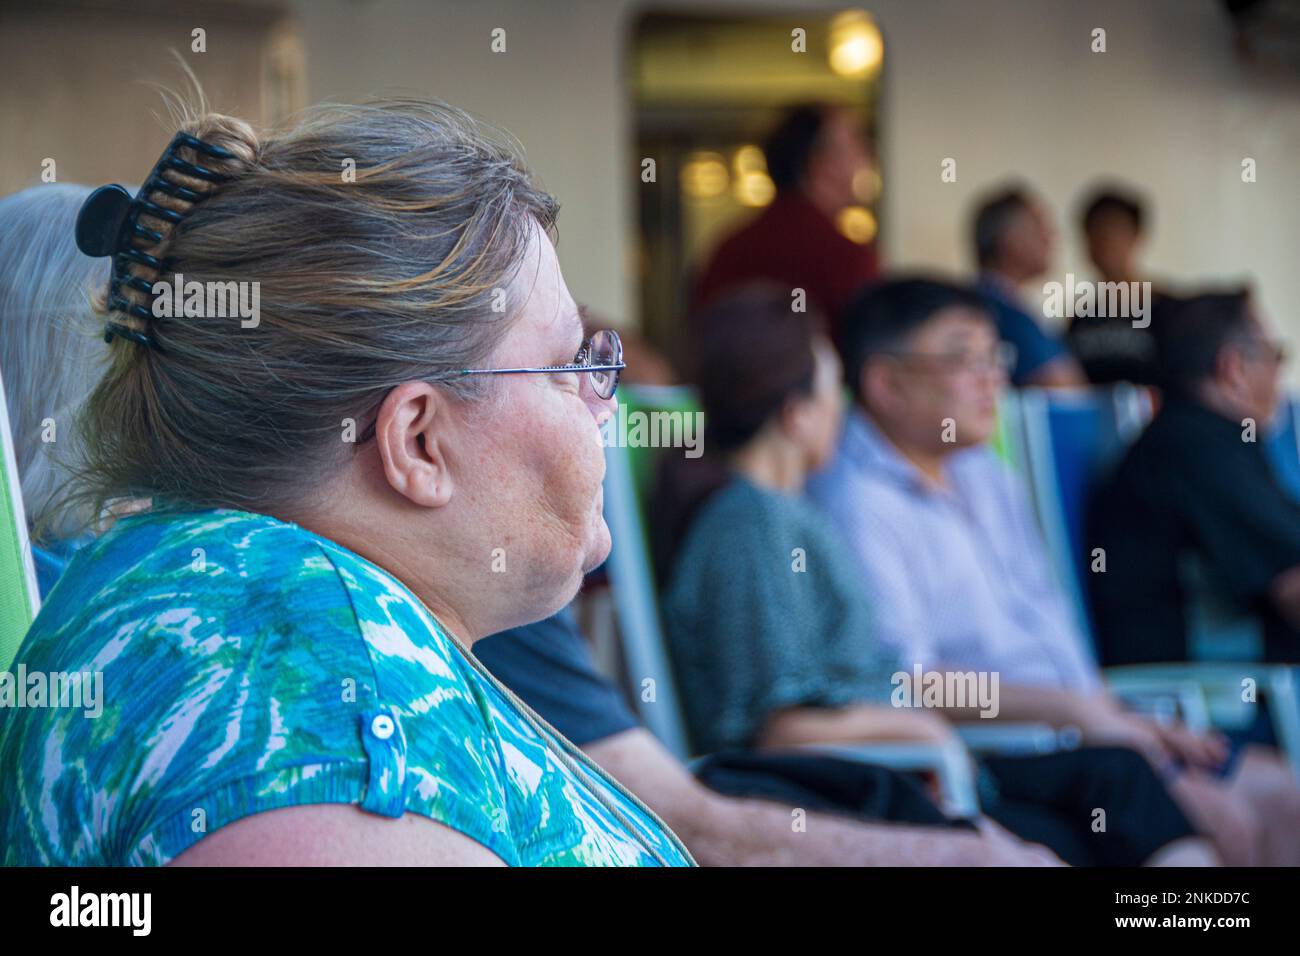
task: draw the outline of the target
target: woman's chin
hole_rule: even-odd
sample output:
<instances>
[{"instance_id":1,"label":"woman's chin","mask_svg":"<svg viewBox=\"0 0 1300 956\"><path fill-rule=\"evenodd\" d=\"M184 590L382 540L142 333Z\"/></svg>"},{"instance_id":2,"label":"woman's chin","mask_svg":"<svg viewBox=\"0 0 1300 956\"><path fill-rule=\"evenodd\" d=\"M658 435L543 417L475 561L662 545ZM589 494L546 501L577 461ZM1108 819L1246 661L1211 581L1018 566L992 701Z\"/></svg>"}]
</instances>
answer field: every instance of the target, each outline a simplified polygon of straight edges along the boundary
<instances>
[{"instance_id":1,"label":"woman's chin","mask_svg":"<svg viewBox=\"0 0 1300 956\"><path fill-rule=\"evenodd\" d=\"M598 516L597 521L597 526L593 535L591 547L587 551L582 570L584 575L599 567L608 557L612 548L612 540L603 516Z\"/></svg>"}]
</instances>

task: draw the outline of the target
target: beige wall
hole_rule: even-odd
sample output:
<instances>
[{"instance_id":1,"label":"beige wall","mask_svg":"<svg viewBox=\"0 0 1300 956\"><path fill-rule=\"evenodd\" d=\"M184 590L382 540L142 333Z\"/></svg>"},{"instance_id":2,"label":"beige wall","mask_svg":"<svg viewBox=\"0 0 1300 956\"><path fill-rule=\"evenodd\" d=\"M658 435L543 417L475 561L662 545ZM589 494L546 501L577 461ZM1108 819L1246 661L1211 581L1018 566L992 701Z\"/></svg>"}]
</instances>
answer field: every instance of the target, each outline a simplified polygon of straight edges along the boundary
<instances>
[{"instance_id":1,"label":"beige wall","mask_svg":"<svg viewBox=\"0 0 1300 956\"><path fill-rule=\"evenodd\" d=\"M239 7L200 0L182 0L136 16L123 14L119 3L68 0L50 0L40 3L3 3L0 14L0 196L41 182L44 159L54 159L58 182L94 185L110 182L140 184L174 133L157 86L185 95L188 89L184 74L171 51L179 51L198 78L213 107L262 123L270 117L274 99L268 83L277 75L270 60L276 45L274 4ZM200 26L206 33L207 53L191 52L191 31Z\"/></svg>"},{"instance_id":2,"label":"beige wall","mask_svg":"<svg viewBox=\"0 0 1300 956\"><path fill-rule=\"evenodd\" d=\"M1101 173L1121 176L1148 190L1157 214L1148 262L1157 276L1255 277L1273 318L1293 340L1300 340L1300 183L1300 81L1270 83L1239 68L1219 0L879 0L866 4L886 33L886 80L883 100L885 256L890 265L967 268L964 222L974 193L1012 173L1037 184L1059 213L1073 215L1081 190ZM137 80L150 77L174 84L178 73L164 61L168 45L184 49L191 19L210 28L208 59L190 57L218 107L257 115L250 78L258 69L257 32L282 4L293 10L306 65L308 101L396 90L438 95L504 127L521 140L533 165L562 202L560 254L576 297L623 322L633 314L631 214L638 178L638 157L632 156L622 51L637 4L626 0L249 0L220 17L209 3L159 5L169 16L107 16L108 1L5 6L0 41L5 82L0 83L0 192L36 181L41 157L54 155L63 181L137 180L167 137L152 117L159 100ZM1055 272L1086 272L1073 223L1068 224ZM711 8L829 10L820 4L709 1ZM1089 31L1098 25L1107 29L1109 53L1089 53ZM958 182L941 184L938 165L945 156L957 159ZM1242 157L1258 160L1258 183L1240 182ZM507 53L489 52L492 28L507 29Z\"/></svg>"},{"instance_id":3,"label":"beige wall","mask_svg":"<svg viewBox=\"0 0 1300 956\"><path fill-rule=\"evenodd\" d=\"M632 189L638 172L627 155L629 132L620 64L623 19L617 2L522 0L515 2L420 2L416 0L373 0L369 2L303 0L295 5L306 59L309 99L348 98L383 92L413 92L440 97L508 130L521 141L532 167L562 204L559 247L568 282L576 298L621 320L633 302L625 262ZM507 51L501 54L489 52L490 32L498 26L506 29Z\"/></svg>"},{"instance_id":4,"label":"beige wall","mask_svg":"<svg viewBox=\"0 0 1300 956\"><path fill-rule=\"evenodd\" d=\"M1256 276L1267 308L1291 338L1300 340L1300 276L1300 82L1279 88L1243 74L1231 51L1231 34L1217 0L1099 0L1085 5L1067 0L879 0L866 4L886 33L884 254L892 265L966 268L964 225L971 195L1012 172L1039 186L1058 212L1073 215L1080 192L1098 174L1120 175L1147 189L1158 218L1148 257L1157 276ZM635 300L628 263L633 189L641 188L630 142L620 52L635 4L626 0L455 2L303 0L296 7L307 57L309 98L360 94L396 86L436 94L485 116L518 136L543 179L562 201L560 254L574 295L613 315L627 316ZM1066 231L1057 270L1086 271L1072 223ZM712 8L826 10L825 4L710 1ZM1090 30L1099 25L1108 31L1108 53L1089 53ZM489 53L489 31L498 25L507 29L507 53ZM1239 164L1245 155L1258 160L1258 183L1242 184ZM957 158L958 182L941 184L938 167L943 157Z\"/></svg>"}]
</instances>

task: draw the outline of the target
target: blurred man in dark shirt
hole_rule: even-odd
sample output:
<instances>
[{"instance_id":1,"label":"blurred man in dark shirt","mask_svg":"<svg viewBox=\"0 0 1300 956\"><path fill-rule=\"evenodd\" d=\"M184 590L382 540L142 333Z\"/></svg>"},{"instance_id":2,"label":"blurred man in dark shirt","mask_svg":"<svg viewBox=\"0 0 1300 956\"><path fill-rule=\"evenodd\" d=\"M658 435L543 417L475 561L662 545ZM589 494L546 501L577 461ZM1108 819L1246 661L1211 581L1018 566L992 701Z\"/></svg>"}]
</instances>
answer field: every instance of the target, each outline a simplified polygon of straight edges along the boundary
<instances>
[{"instance_id":1,"label":"blurred man in dark shirt","mask_svg":"<svg viewBox=\"0 0 1300 956\"><path fill-rule=\"evenodd\" d=\"M1199 563L1206 577L1225 588L1229 599L1258 619L1263 629L1266 661L1300 662L1300 506L1280 487L1262 447L1278 401L1283 348L1269 337L1246 292L1195 296L1177 305L1161 338L1163 371L1168 387L1165 404L1094 502L1088 547L1105 549L1106 571L1090 576L1101 655L1106 664L1186 660L1189 655L1186 610L1189 558Z\"/></svg>"},{"instance_id":2,"label":"blurred man in dark shirt","mask_svg":"<svg viewBox=\"0 0 1300 956\"><path fill-rule=\"evenodd\" d=\"M1073 317L1066 338L1092 384L1126 381L1142 384L1159 385L1159 332L1176 303L1167 292L1153 287L1150 294L1150 315L1147 324L1134 323L1124 316L1094 315ZM1089 258L1102 282L1131 285L1145 280L1138 254L1146 232L1148 217L1141 198L1126 190L1116 187L1096 191L1084 206L1081 221Z\"/></svg>"},{"instance_id":3,"label":"blurred man in dark shirt","mask_svg":"<svg viewBox=\"0 0 1300 956\"><path fill-rule=\"evenodd\" d=\"M1071 387L1087 384L1083 372L1058 336L1042 327L1021 298L1020 287L1031 280L1041 279L1050 266L1055 235L1049 216L1041 201L1019 187L1008 187L984 199L976 208L972 228L974 249L980 272L977 287L996 323L1000 338L1016 348L1016 361L1009 374L1015 386Z\"/></svg>"},{"instance_id":4,"label":"blurred man in dark shirt","mask_svg":"<svg viewBox=\"0 0 1300 956\"><path fill-rule=\"evenodd\" d=\"M773 202L748 224L725 239L714 252L695 286L692 305L696 311L722 291L751 280L768 279L805 291L810 306L828 317L834 339L839 310L857 289L877 276L879 269L875 244L858 244L841 233L835 219L846 208L858 202L854 181L871 170L871 161L860 120L850 108L827 105L805 105L789 112L763 145L769 172L778 192Z\"/></svg>"}]
</instances>

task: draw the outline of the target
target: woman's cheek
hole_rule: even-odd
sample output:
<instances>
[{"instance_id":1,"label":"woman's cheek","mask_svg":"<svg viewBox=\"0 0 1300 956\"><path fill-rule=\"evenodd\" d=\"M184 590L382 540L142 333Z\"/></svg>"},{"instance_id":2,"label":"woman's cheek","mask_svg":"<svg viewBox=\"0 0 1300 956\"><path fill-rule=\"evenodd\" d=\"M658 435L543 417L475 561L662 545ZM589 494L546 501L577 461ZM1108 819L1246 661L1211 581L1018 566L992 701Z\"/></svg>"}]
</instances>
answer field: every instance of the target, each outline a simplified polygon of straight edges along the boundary
<instances>
[{"instance_id":1,"label":"woman's cheek","mask_svg":"<svg viewBox=\"0 0 1300 956\"><path fill-rule=\"evenodd\" d=\"M533 460L539 464L539 475L545 476L548 497L557 511L574 524L586 523L603 476L603 450L594 420L583 404L575 402L576 414L572 406L565 409L565 413L521 433L519 438L531 446Z\"/></svg>"},{"instance_id":2,"label":"woman's cheek","mask_svg":"<svg viewBox=\"0 0 1300 956\"><path fill-rule=\"evenodd\" d=\"M603 453L598 441L592 437L591 432L584 432L578 442L574 444L575 453L567 463L567 471L577 512L584 516L589 515L599 492L603 475Z\"/></svg>"}]
</instances>

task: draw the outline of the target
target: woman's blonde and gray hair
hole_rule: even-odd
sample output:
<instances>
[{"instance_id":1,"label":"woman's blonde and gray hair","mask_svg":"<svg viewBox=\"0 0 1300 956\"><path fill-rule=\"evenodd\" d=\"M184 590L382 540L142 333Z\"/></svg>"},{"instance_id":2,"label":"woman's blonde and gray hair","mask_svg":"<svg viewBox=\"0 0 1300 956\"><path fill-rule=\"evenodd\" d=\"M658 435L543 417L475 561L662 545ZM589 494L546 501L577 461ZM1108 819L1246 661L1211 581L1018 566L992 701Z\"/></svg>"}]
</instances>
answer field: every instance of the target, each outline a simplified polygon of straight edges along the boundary
<instances>
[{"instance_id":1,"label":"woman's blonde and gray hair","mask_svg":"<svg viewBox=\"0 0 1300 956\"><path fill-rule=\"evenodd\" d=\"M70 476L81 466L81 449L74 423L77 411L102 374L107 360L102 338L86 328L85 319L95 286L102 285L109 271L105 262L83 256L74 243L74 224L79 208L91 191L87 186L44 183L0 199L0 362L25 511L36 540L70 538L89 521L86 511L67 507Z\"/></svg>"},{"instance_id":2,"label":"woman's blonde and gray hair","mask_svg":"<svg viewBox=\"0 0 1300 956\"><path fill-rule=\"evenodd\" d=\"M522 262L536 221L549 232L554 225L557 203L534 184L515 147L452 107L413 99L360 105L327 105L313 109L293 127L260 140L244 122L215 114L190 116L180 129L233 154L233 159L192 158L230 178L218 185L170 172L169 179L207 195L195 205L156 190L148 199L185 215L177 225L143 215L141 223L164 234L161 243L141 250L165 262L161 275L135 264L131 272L151 283L183 274L185 281L259 284L260 322L246 329L238 317L130 318L118 311L110 319L149 333L157 348L114 337L109 370L88 402L83 427L87 442L88 482L99 503L122 497L268 512L291 511L355 449L348 436L361 434L389 389L405 381L442 379L461 399L476 400L488 386L478 377L446 378L458 370L482 365L518 306L505 293ZM131 301L148 306L148 295L123 287Z\"/></svg>"}]
</instances>

